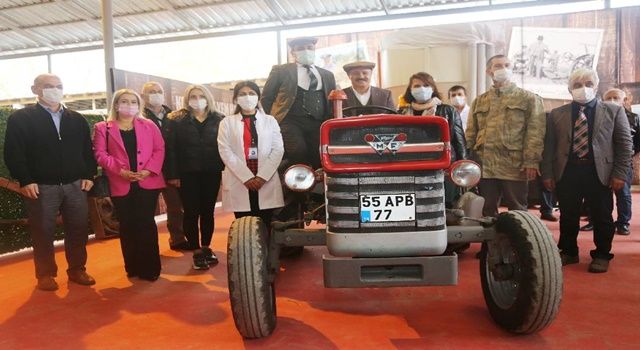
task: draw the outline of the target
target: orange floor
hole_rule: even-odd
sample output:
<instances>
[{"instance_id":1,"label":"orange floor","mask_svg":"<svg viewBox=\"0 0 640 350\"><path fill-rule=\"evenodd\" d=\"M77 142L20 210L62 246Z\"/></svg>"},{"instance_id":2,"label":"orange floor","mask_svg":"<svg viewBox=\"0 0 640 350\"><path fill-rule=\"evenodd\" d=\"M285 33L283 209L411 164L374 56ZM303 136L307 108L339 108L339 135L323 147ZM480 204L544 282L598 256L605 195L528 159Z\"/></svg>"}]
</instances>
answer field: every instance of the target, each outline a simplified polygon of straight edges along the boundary
<instances>
[{"instance_id":1,"label":"orange floor","mask_svg":"<svg viewBox=\"0 0 640 350\"><path fill-rule=\"evenodd\" d=\"M476 244L459 260L459 286L409 288L332 290L323 288L321 256L326 250L320 247L308 248L301 258L287 261L277 281L278 326L273 335L266 339L247 341L242 339L235 329L228 300L226 270L226 231L231 221L231 214L217 213L217 227L214 239L214 250L221 260L219 265L203 273L190 270L190 255L168 250L165 226L161 226L161 249L164 272L156 283L126 279L122 266L118 240L96 241L90 242L88 271L96 277L98 284L89 288L66 282L64 254L60 250L56 255L61 271L58 281L61 287L56 293L34 290L33 267L30 254L0 259L0 349L336 349L640 349L640 220L633 220L631 237L616 236L614 243L615 258L608 273L598 275L587 273L588 251L592 246L590 233L580 234L581 263L564 268L565 289L559 316L551 326L537 335L515 336L500 330L491 320L486 310L481 292L477 260L473 257L479 248ZM549 225L557 239L558 223Z\"/></svg>"}]
</instances>

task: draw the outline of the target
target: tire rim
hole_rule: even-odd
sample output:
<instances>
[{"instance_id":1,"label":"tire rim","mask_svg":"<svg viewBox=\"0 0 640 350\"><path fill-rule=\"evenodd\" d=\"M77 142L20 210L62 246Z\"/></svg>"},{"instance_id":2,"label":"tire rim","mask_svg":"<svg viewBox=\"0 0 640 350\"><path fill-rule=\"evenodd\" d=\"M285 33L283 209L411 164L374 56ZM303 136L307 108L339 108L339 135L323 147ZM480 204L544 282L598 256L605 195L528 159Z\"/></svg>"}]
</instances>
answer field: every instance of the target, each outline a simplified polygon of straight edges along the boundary
<instances>
[{"instance_id":1,"label":"tire rim","mask_svg":"<svg viewBox=\"0 0 640 350\"><path fill-rule=\"evenodd\" d=\"M498 307L506 310L513 306L517 299L520 290L521 270L517 254L506 234L497 234L495 240L487 244L487 251L484 257L485 261L485 272L488 288L493 300ZM503 269L503 273L509 274L509 278L498 278L491 267L491 266L498 265Z\"/></svg>"}]
</instances>

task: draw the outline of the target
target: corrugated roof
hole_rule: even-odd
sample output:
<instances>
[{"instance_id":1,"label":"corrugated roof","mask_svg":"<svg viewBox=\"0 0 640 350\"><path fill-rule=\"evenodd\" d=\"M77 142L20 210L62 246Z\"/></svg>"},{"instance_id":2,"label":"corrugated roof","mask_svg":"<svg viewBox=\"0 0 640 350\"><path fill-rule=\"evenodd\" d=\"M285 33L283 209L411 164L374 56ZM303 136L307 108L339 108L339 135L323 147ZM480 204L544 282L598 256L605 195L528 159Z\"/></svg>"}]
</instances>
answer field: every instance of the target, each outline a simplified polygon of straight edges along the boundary
<instances>
[{"instance_id":1,"label":"corrugated roof","mask_svg":"<svg viewBox=\"0 0 640 350\"><path fill-rule=\"evenodd\" d=\"M468 10L469 6L494 7L496 1L460 0L226 0L113 0L114 36L116 44L136 43L153 40L169 40L174 37L211 35L211 33L232 32L248 28L285 29L302 26L306 21L318 25L321 20L335 20L335 16L356 15L361 19L365 16L381 18L438 11L450 11L463 8ZM0 58L10 57L33 52L51 53L62 50L101 45L101 0L0 0ZM559 0L541 0L536 3L557 3ZM532 2L532 0L509 0L509 2ZM345 21L357 19L346 17Z\"/></svg>"}]
</instances>

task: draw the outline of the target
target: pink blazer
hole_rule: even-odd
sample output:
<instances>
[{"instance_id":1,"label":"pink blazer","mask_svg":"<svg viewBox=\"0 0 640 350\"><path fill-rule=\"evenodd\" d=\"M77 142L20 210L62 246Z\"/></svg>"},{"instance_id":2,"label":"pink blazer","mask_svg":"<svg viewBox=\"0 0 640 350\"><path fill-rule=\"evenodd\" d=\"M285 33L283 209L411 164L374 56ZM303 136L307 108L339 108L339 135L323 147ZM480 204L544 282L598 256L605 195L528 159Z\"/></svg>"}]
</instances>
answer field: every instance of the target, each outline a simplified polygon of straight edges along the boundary
<instances>
[{"instance_id":1,"label":"pink blazer","mask_svg":"<svg viewBox=\"0 0 640 350\"><path fill-rule=\"evenodd\" d=\"M130 182L119 175L121 169L136 171L147 170L152 173L146 178L139 182L140 187L146 189L159 189L165 187L162 171L165 150L163 138L159 129L152 121L138 117L133 120L137 144L137 169L130 169L129 160L120 132L116 122L100 122L95 125L94 144L94 151L96 160L108 177L112 196L124 196L130 191ZM108 151L106 147L106 141L107 127L109 127L109 138Z\"/></svg>"}]
</instances>

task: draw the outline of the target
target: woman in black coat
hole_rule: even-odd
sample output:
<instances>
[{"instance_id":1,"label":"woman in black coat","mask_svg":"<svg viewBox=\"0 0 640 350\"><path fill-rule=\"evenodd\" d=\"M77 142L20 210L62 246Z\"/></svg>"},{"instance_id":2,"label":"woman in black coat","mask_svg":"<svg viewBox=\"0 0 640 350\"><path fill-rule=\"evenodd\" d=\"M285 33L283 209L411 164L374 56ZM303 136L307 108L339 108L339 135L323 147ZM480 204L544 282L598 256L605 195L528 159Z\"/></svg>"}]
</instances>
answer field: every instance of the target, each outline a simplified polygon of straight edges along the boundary
<instances>
[{"instance_id":1,"label":"woman in black coat","mask_svg":"<svg viewBox=\"0 0 640 350\"><path fill-rule=\"evenodd\" d=\"M398 113L405 115L426 116L433 115L442 117L446 119L449 125L451 149L451 162L467 158L466 149L466 141L461 119L454 107L442 103L440 94L433 78L430 74L424 72L420 72L411 76L405 92L400 98ZM451 207L460 194L459 189L448 178L445 182L445 199L447 207Z\"/></svg>"},{"instance_id":2,"label":"woman in black coat","mask_svg":"<svg viewBox=\"0 0 640 350\"><path fill-rule=\"evenodd\" d=\"M179 188L184 210L183 229L190 249L194 249L193 264L193 269L208 269L210 265L215 265L218 261L210 246L214 229L214 210L221 180L221 174L224 167L218 151L217 137L219 125L224 116L213 110L213 99L205 86L191 85L185 92L183 100L183 108L170 114L168 124L166 128L166 157L164 173L168 184Z\"/></svg>"}]
</instances>

